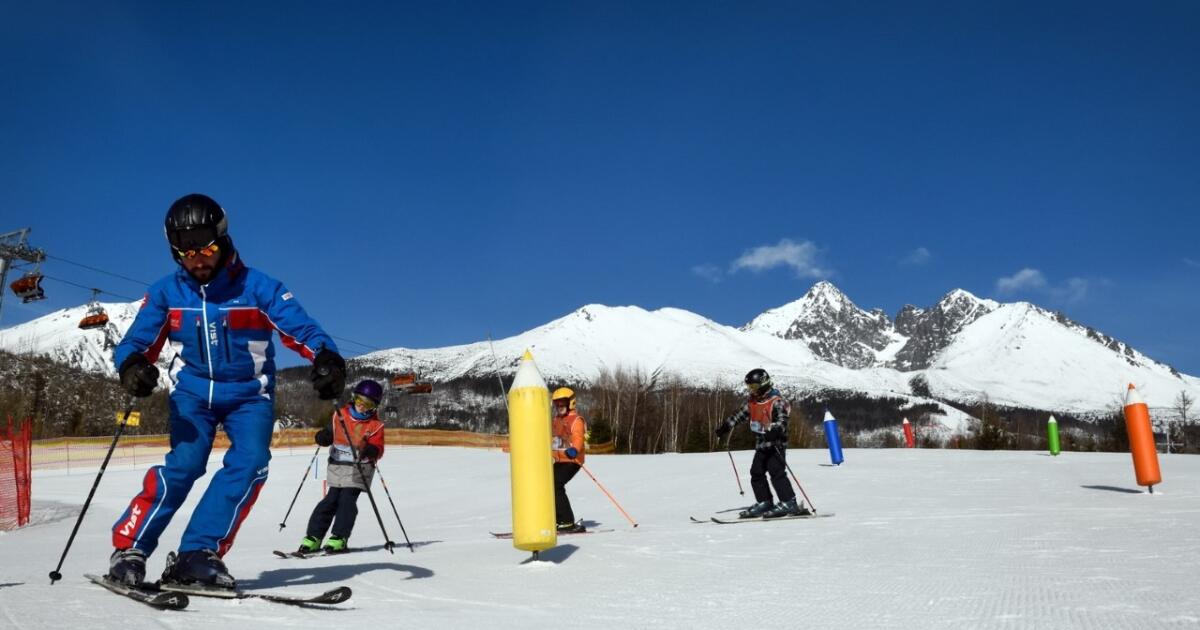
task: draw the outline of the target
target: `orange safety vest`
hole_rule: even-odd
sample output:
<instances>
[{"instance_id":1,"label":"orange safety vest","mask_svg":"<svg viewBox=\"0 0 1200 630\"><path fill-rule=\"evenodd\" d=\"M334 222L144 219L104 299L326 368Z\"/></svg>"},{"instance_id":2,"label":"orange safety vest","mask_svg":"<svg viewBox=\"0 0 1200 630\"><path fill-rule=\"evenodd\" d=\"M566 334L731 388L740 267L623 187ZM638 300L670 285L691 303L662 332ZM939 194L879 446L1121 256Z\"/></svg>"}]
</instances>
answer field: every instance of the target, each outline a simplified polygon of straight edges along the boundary
<instances>
[{"instance_id":1,"label":"orange safety vest","mask_svg":"<svg viewBox=\"0 0 1200 630\"><path fill-rule=\"evenodd\" d=\"M775 395L763 400L758 400L751 398L748 403L750 415L749 425L752 432L759 434L765 433L772 421L773 413L772 415L773 408L776 403L787 404L779 395Z\"/></svg>"},{"instance_id":2,"label":"orange safety vest","mask_svg":"<svg viewBox=\"0 0 1200 630\"><path fill-rule=\"evenodd\" d=\"M584 418L572 410L566 416L554 416L552 423L552 456L555 462L572 462L582 465L584 461L586 422ZM574 447L578 452L576 458L568 458L565 451L570 447Z\"/></svg>"},{"instance_id":3,"label":"orange safety vest","mask_svg":"<svg viewBox=\"0 0 1200 630\"><path fill-rule=\"evenodd\" d=\"M350 413L350 405L345 405L340 411L346 425L354 439L354 447L359 453L367 443L376 445L379 450L379 458L383 456L384 446L384 424L377 415L365 420L357 420ZM352 462L353 460L349 446L350 442L343 430L341 421L335 415L332 419L334 440L329 456L335 461L342 462Z\"/></svg>"}]
</instances>

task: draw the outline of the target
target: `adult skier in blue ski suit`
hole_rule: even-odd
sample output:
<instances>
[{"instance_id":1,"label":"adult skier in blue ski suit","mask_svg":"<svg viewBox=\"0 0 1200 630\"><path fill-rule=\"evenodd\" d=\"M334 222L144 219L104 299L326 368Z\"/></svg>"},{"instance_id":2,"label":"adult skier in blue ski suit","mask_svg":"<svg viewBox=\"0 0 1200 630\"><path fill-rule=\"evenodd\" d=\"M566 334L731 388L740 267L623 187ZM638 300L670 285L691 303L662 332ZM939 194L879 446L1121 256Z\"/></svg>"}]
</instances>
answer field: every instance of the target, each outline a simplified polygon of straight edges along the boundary
<instances>
[{"instance_id":1,"label":"adult skier in blue ski suit","mask_svg":"<svg viewBox=\"0 0 1200 630\"><path fill-rule=\"evenodd\" d=\"M333 341L280 282L243 263L228 233L226 213L212 198L195 193L174 201L165 218L165 233L178 270L150 286L137 317L113 353L123 387L133 396L148 397L160 381L155 362L164 349L169 353L170 450L163 465L150 468L137 495L113 526L113 551L108 578L131 585L144 581L146 557L155 550L160 536L198 478L204 474L218 424L222 425L231 443L219 470L213 477L189 520L176 554L169 554L163 581L231 588L237 585L221 559L227 553L267 478L275 389L273 333L277 332L283 344L314 362L312 382L321 399L334 399L344 388L345 364Z\"/></svg>"}]
</instances>

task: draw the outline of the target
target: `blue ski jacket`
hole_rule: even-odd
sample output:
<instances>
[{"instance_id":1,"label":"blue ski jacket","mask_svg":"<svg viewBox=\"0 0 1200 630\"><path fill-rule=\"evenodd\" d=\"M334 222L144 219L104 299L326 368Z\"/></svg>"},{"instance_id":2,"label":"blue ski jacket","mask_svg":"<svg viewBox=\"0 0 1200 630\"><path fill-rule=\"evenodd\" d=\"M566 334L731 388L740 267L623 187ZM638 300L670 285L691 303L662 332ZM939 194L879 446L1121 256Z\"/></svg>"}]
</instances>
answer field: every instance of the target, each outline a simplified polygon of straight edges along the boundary
<instances>
[{"instance_id":1,"label":"blue ski jacket","mask_svg":"<svg viewBox=\"0 0 1200 630\"><path fill-rule=\"evenodd\" d=\"M211 409L214 400L228 402L257 397L273 399L275 388L275 352L271 334L277 331L283 344L310 360L323 348L337 352L334 341L307 313L282 283L243 264L237 252L233 250L228 261L207 284L201 285L182 267L151 286L134 321L114 351L114 363L119 368L132 353L141 353L153 364L166 346L171 353L167 372L171 393L180 390L206 401Z\"/></svg>"}]
</instances>

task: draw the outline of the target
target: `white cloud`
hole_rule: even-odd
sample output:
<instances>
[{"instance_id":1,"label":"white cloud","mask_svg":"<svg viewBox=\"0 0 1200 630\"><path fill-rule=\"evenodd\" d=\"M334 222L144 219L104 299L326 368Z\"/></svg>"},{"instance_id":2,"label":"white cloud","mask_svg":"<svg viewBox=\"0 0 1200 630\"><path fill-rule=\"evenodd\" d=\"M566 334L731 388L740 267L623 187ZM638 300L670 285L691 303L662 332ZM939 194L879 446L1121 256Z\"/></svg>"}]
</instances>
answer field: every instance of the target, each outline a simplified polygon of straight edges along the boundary
<instances>
[{"instance_id":1,"label":"white cloud","mask_svg":"<svg viewBox=\"0 0 1200 630\"><path fill-rule=\"evenodd\" d=\"M1031 293L1039 293L1057 301L1071 303L1079 302L1086 297L1091 285L1090 281L1084 278L1074 277L1067 279L1062 285L1052 285L1040 270L1029 268L1024 268L1010 276L999 278L996 282L996 292L1000 294Z\"/></svg>"},{"instance_id":2,"label":"white cloud","mask_svg":"<svg viewBox=\"0 0 1200 630\"><path fill-rule=\"evenodd\" d=\"M1024 290L1034 290L1043 289L1047 284L1045 277L1039 270L1028 268L1024 268L1011 276L999 278L996 282L996 292L1003 294L1009 294L1018 292Z\"/></svg>"},{"instance_id":3,"label":"white cloud","mask_svg":"<svg viewBox=\"0 0 1200 630\"><path fill-rule=\"evenodd\" d=\"M929 261L932 256L930 250L922 246L913 250L903 257L900 262L905 265L920 265Z\"/></svg>"},{"instance_id":4,"label":"white cloud","mask_svg":"<svg viewBox=\"0 0 1200 630\"><path fill-rule=\"evenodd\" d=\"M1183 262L1187 265L1194 268L1200 268L1200 262L1194 259L1183 257Z\"/></svg>"},{"instance_id":5,"label":"white cloud","mask_svg":"<svg viewBox=\"0 0 1200 630\"><path fill-rule=\"evenodd\" d=\"M809 241L795 242L789 239L783 239L778 244L760 246L746 251L731 264L730 272L735 273L744 269L759 272L783 266L790 267L798 277L819 279L826 277L832 273L831 269L822 268L817 261L819 250L816 245Z\"/></svg>"},{"instance_id":6,"label":"white cloud","mask_svg":"<svg viewBox=\"0 0 1200 630\"><path fill-rule=\"evenodd\" d=\"M1051 289L1051 295L1063 301L1070 303L1074 303L1083 300L1086 296L1090 286L1090 282L1084 278L1069 278L1063 286Z\"/></svg>"},{"instance_id":7,"label":"white cloud","mask_svg":"<svg viewBox=\"0 0 1200 630\"><path fill-rule=\"evenodd\" d=\"M721 268L715 265L710 264L694 265L691 270L693 274L710 282L715 283L721 282L724 278L724 274Z\"/></svg>"}]
</instances>

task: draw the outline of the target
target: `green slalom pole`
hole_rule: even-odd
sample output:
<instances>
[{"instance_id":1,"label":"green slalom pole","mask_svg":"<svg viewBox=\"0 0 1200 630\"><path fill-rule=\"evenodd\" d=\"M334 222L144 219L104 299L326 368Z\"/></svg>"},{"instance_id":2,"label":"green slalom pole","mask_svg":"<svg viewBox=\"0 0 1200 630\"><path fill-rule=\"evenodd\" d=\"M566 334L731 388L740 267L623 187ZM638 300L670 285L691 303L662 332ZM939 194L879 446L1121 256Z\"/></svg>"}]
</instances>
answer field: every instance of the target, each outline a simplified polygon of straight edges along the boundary
<instances>
[{"instance_id":1,"label":"green slalom pole","mask_svg":"<svg viewBox=\"0 0 1200 630\"><path fill-rule=\"evenodd\" d=\"M1058 425L1056 419L1051 415L1047 424L1047 431L1049 451L1051 455L1056 456L1061 452Z\"/></svg>"}]
</instances>

